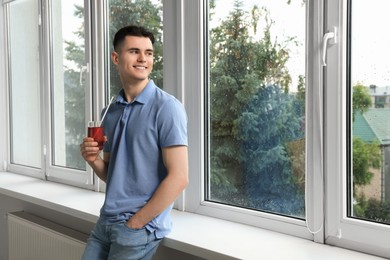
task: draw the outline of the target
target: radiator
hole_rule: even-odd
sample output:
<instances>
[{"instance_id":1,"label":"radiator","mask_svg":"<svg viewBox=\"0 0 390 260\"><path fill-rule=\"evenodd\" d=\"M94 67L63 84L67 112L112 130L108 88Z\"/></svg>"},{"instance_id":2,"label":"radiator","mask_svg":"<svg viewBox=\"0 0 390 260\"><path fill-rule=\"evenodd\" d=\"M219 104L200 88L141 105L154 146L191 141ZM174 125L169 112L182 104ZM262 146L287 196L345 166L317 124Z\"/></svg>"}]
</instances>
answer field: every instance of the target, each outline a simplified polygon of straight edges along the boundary
<instances>
[{"instance_id":1,"label":"radiator","mask_svg":"<svg viewBox=\"0 0 390 260\"><path fill-rule=\"evenodd\" d=\"M25 212L15 212L13 213L8 213L8 232L9 254L9 260L80 260L85 246L88 235L85 234L33 215Z\"/></svg>"}]
</instances>

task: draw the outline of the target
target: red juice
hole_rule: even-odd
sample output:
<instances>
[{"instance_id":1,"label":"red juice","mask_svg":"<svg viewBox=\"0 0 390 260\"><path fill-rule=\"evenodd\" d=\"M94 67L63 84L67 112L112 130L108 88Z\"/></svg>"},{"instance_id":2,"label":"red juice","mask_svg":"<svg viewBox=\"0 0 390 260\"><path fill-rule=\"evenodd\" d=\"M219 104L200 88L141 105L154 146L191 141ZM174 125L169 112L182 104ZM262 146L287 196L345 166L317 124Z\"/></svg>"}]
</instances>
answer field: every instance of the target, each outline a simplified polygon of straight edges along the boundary
<instances>
[{"instance_id":1,"label":"red juice","mask_svg":"<svg viewBox=\"0 0 390 260\"><path fill-rule=\"evenodd\" d=\"M103 145L105 140L104 139L104 134L103 127L88 127L88 137L90 137L94 138L94 141L98 142L99 151L103 149Z\"/></svg>"}]
</instances>

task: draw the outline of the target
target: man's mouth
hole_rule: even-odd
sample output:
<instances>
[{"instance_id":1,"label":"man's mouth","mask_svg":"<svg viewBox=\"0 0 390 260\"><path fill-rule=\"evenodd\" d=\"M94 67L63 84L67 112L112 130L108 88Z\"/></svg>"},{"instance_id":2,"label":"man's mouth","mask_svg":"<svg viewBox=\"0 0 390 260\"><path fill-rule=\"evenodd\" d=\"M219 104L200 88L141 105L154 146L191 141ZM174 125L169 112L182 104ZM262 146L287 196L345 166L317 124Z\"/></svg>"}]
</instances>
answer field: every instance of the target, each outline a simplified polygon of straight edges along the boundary
<instances>
[{"instance_id":1,"label":"man's mouth","mask_svg":"<svg viewBox=\"0 0 390 260\"><path fill-rule=\"evenodd\" d=\"M143 66L134 66L134 68L142 70L145 70L147 68Z\"/></svg>"}]
</instances>

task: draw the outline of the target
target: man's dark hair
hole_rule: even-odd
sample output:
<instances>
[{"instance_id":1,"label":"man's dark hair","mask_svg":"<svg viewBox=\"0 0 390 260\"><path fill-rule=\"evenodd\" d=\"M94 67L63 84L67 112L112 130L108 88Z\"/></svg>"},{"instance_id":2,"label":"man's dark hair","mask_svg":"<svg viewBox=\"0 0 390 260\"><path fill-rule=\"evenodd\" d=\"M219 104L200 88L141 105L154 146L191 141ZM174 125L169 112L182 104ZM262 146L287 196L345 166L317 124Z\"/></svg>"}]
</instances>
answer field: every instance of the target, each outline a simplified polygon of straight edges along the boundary
<instances>
[{"instance_id":1,"label":"man's dark hair","mask_svg":"<svg viewBox=\"0 0 390 260\"><path fill-rule=\"evenodd\" d=\"M114 50L117 50L118 45L122 43L124 40L126 36L133 36L146 37L150 39L153 45L155 41L155 39L153 33L141 26L129 25L118 30L114 37L113 44Z\"/></svg>"}]
</instances>

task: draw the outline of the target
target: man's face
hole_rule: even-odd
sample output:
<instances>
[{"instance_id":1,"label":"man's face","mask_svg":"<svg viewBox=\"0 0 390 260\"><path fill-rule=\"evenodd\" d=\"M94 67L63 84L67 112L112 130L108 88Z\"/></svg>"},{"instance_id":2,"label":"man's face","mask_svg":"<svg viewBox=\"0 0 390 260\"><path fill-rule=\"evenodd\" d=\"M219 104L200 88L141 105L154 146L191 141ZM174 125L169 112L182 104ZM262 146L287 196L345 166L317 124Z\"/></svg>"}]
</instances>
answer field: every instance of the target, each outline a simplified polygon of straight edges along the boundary
<instances>
[{"instance_id":1,"label":"man's face","mask_svg":"<svg viewBox=\"0 0 390 260\"><path fill-rule=\"evenodd\" d=\"M153 46L150 39L146 37L126 36L124 42L118 47L118 51L113 53L112 58L114 63L117 67L122 80L125 82L131 83L139 81L147 80L152 70L153 66L154 53L153 52Z\"/></svg>"}]
</instances>

